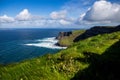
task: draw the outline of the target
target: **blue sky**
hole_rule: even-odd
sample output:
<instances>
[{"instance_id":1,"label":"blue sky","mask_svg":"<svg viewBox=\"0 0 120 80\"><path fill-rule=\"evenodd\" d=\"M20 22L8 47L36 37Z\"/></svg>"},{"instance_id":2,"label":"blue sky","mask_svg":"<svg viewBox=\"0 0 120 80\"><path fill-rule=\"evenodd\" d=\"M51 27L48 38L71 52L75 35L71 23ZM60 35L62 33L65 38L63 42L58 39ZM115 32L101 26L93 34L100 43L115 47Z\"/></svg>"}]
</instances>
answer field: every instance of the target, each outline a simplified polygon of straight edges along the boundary
<instances>
[{"instance_id":1,"label":"blue sky","mask_svg":"<svg viewBox=\"0 0 120 80\"><path fill-rule=\"evenodd\" d=\"M9 16L14 16L22 10L26 8L29 9L30 12L34 14L41 15L47 14L45 15L47 15L51 12L55 10L59 10L61 7L63 5L70 0L59 0L61 1L57 0L0 0L0 13L1 11L0 15L7 14L11 15Z\"/></svg>"},{"instance_id":2,"label":"blue sky","mask_svg":"<svg viewBox=\"0 0 120 80\"><path fill-rule=\"evenodd\" d=\"M118 25L120 20L120 0L0 0L0 28L49 28L47 27L52 28L57 27L66 28L77 27L81 28L89 26L100 25Z\"/></svg>"}]
</instances>

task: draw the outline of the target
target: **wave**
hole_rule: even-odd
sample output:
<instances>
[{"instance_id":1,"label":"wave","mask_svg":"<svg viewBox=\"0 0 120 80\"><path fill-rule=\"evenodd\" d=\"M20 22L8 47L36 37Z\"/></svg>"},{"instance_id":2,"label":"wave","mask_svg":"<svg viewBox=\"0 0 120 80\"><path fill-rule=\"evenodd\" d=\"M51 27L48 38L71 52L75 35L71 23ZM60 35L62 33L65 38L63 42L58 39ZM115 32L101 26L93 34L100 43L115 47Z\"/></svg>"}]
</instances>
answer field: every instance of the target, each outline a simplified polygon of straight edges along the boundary
<instances>
[{"instance_id":1,"label":"wave","mask_svg":"<svg viewBox=\"0 0 120 80\"><path fill-rule=\"evenodd\" d=\"M28 43L23 45L30 46L41 47L45 48L56 49L66 49L68 47L62 47L55 45L58 41L59 40L55 39L55 37L50 37L52 38L47 38L35 40L38 42L36 43Z\"/></svg>"}]
</instances>

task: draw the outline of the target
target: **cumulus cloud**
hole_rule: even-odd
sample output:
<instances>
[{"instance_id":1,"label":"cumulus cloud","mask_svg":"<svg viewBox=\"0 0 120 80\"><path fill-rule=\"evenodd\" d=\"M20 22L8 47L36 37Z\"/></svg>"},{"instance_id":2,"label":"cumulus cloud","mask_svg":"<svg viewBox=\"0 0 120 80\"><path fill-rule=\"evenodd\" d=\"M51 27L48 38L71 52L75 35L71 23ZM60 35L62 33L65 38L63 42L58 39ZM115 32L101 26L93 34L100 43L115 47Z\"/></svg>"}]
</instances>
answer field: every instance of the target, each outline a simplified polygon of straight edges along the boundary
<instances>
[{"instance_id":1,"label":"cumulus cloud","mask_svg":"<svg viewBox=\"0 0 120 80\"><path fill-rule=\"evenodd\" d=\"M92 7L87 11L83 17L83 21L84 20L95 22L99 22L101 21L104 22L102 21L109 22L119 22L120 20L120 5L115 3L108 2L107 0L99 0L101 1L96 1Z\"/></svg>"},{"instance_id":2,"label":"cumulus cloud","mask_svg":"<svg viewBox=\"0 0 120 80\"><path fill-rule=\"evenodd\" d=\"M67 11L66 10L63 10L59 11L58 12L56 11L52 12L50 15L51 18L54 19L64 19L66 17Z\"/></svg>"},{"instance_id":3,"label":"cumulus cloud","mask_svg":"<svg viewBox=\"0 0 120 80\"><path fill-rule=\"evenodd\" d=\"M18 14L14 17L10 17L6 15L2 16L0 16L0 25L2 24L4 26L10 26L8 25L15 26L30 26L34 27L32 26L43 27L56 27L61 26L65 27L65 26L69 27L85 25L91 25L106 24L117 23L117 25L120 21L120 4L114 3L112 3L106 0L100 0L98 1L97 1L90 7L86 9L86 12L84 12L79 16L74 16L74 18L71 14L70 16L71 12L68 12L70 11L65 9L65 8L58 11L54 11L49 14L49 16L39 16L31 14L28 9L24 9Z\"/></svg>"},{"instance_id":4,"label":"cumulus cloud","mask_svg":"<svg viewBox=\"0 0 120 80\"><path fill-rule=\"evenodd\" d=\"M52 27L65 26L73 24L72 21L74 20L70 18L67 18L67 11L63 10L57 12L55 11L50 13L50 16L48 17L33 15L30 13L28 9L23 9L25 10L22 10L19 14L14 17L8 17L7 15L1 16L0 17L0 24L3 26L8 26L10 25L14 27L14 26L16 27L18 26L23 27L27 26L31 27L35 26L33 27ZM10 23L11 22L13 23Z\"/></svg>"},{"instance_id":5,"label":"cumulus cloud","mask_svg":"<svg viewBox=\"0 0 120 80\"><path fill-rule=\"evenodd\" d=\"M6 16L8 15L2 15L4 16L0 16L0 23L7 23L14 22L14 18L10 17Z\"/></svg>"},{"instance_id":6,"label":"cumulus cloud","mask_svg":"<svg viewBox=\"0 0 120 80\"><path fill-rule=\"evenodd\" d=\"M107 0L86 0L71 0L66 3L66 4L61 7L61 10L51 12L50 14L45 16L35 15L31 14L28 9L24 9L14 17L11 17L6 15L0 16L0 26L2 23L2 26L10 26L8 25L15 26L29 26L48 27L52 27L65 26L69 27L73 26L90 25L107 24L119 23L120 21L120 4L116 3L112 3ZM92 6L90 5L93 4Z\"/></svg>"},{"instance_id":7,"label":"cumulus cloud","mask_svg":"<svg viewBox=\"0 0 120 80\"><path fill-rule=\"evenodd\" d=\"M19 13L16 17L17 20L22 20L20 21L24 20L22 21L26 20L30 20L31 19L31 15L28 10L29 9L25 9Z\"/></svg>"}]
</instances>

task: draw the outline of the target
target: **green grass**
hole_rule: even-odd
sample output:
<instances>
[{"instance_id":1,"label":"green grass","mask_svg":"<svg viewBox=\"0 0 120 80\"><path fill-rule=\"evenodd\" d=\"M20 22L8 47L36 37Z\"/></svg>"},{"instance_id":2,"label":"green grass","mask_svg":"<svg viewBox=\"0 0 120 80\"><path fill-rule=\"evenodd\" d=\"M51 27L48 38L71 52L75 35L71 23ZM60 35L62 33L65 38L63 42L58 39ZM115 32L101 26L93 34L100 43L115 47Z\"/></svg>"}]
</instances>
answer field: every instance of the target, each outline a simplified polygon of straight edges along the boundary
<instances>
[{"instance_id":1,"label":"green grass","mask_svg":"<svg viewBox=\"0 0 120 80\"><path fill-rule=\"evenodd\" d=\"M24 61L19 63L11 64L4 66L1 65L0 68L0 80L69 80L74 77L79 72L81 72L86 69L90 67L91 63L87 60L89 55L88 54L86 55L85 53L94 53L100 56L101 55L110 47L114 44L119 41L120 37L120 32L113 32L115 33L99 35L93 37L87 38L89 39L82 40L76 43L72 43L74 44L69 47L69 48L65 50L61 50L61 51L55 54L47 54L43 56L29 60ZM80 33L79 32L79 31L74 32L74 34ZM73 34L72 36L74 36Z\"/></svg>"}]
</instances>

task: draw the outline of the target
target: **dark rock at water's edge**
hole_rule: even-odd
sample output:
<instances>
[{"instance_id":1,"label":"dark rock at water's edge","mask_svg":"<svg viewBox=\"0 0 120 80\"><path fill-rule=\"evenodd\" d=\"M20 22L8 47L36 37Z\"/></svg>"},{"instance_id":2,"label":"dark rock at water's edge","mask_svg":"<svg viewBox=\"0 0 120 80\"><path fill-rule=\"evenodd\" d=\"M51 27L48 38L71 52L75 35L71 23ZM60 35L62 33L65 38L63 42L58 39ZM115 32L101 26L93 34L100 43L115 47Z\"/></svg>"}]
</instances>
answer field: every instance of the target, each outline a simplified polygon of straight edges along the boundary
<instances>
[{"instance_id":1,"label":"dark rock at water's edge","mask_svg":"<svg viewBox=\"0 0 120 80\"><path fill-rule=\"evenodd\" d=\"M99 34L110 33L118 31L120 31L120 25L116 26L109 26L111 27L103 26L96 26L85 31L85 32L74 39L74 42L78 42L77 41L85 39L89 37L95 36Z\"/></svg>"},{"instance_id":2,"label":"dark rock at water's edge","mask_svg":"<svg viewBox=\"0 0 120 80\"><path fill-rule=\"evenodd\" d=\"M61 44L58 42L54 45L62 47L68 47L68 46Z\"/></svg>"},{"instance_id":3,"label":"dark rock at water's edge","mask_svg":"<svg viewBox=\"0 0 120 80\"><path fill-rule=\"evenodd\" d=\"M64 37L66 36L70 36L72 33L72 31L68 31L70 32L59 32L58 37L57 35L56 39L60 40Z\"/></svg>"}]
</instances>

